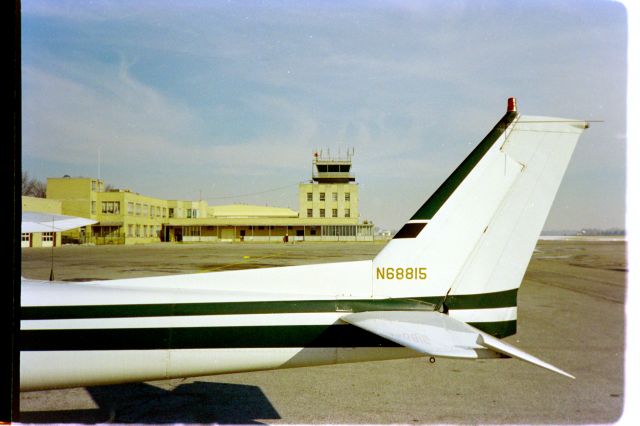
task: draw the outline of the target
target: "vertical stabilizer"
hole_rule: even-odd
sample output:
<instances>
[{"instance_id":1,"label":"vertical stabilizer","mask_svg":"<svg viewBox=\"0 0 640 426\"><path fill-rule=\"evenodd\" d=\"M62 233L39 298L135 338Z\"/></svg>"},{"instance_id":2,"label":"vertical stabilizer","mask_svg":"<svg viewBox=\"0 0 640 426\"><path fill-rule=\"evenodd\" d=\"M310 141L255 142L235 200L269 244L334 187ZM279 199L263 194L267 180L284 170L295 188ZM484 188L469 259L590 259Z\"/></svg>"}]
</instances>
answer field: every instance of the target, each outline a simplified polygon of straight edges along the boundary
<instances>
[{"instance_id":1,"label":"vertical stabilizer","mask_svg":"<svg viewBox=\"0 0 640 426\"><path fill-rule=\"evenodd\" d=\"M545 117L523 116L517 113L515 99L511 98L505 115L471 153L420 208L373 261L373 297L434 297L450 315L496 335L509 335L515 332L517 312L517 292L539 235L580 134L588 125L582 121Z\"/></svg>"}]
</instances>

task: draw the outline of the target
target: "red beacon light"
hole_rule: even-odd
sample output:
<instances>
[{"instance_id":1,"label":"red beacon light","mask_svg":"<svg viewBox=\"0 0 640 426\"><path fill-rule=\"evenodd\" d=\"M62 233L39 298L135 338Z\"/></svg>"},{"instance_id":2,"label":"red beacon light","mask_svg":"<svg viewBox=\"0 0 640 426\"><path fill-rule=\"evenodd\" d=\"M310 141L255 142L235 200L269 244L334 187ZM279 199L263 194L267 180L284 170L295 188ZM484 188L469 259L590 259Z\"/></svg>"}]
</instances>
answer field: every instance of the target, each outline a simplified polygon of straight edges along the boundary
<instances>
[{"instance_id":1,"label":"red beacon light","mask_svg":"<svg viewBox=\"0 0 640 426\"><path fill-rule=\"evenodd\" d=\"M517 108L516 99L515 97L509 97L508 100L507 112L517 112Z\"/></svg>"}]
</instances>

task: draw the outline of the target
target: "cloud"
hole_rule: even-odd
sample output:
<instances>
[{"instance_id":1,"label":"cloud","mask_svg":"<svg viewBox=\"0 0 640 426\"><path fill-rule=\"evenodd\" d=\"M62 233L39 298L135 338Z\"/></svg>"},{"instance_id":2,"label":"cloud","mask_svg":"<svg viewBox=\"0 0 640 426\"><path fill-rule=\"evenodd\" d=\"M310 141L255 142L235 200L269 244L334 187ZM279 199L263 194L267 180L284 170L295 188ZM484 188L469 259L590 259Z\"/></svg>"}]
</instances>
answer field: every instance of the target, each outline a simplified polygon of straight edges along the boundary
<instances>
[{"instance_id":1,"label":"cloud","mask_svg":"<svg viewBox=\"0 0 640 426\"><path fill-rule=\"evenodd\" d=\"M23 67L23 150L26 157L72 165L86 162L87 158L95 158L97 150L101 149L104 163L135 166L136 170L159 162L164 167L211 166L217 173L236 174L263 174L274 168L300 168L300 158L310 156L311 148L307 142L313 140L317 123L285 98L253 96L251 108L268 113L271 120L287 122L287 126L248 140L211 140L207 134L201 112L179 103L133 77L130 72L131 64L122 60L118 65L97 74L78 70L82 65L68 63L54 68L72 69L85 75L85 81L58 75L30 66Z\"/></svg>"},{"instance_id":2,"label":"cloud","mask_svg":"<svg viewBox=\"0 0 640 426\"><path fill-rule=\"evenodd\" d=\"M98 147L103 146L127 155L132 160L137 160L170 144L180 131L193 124L192 115L185 105L177 105L150 88L133 79L128 72L126 64L121 63L119 67L95 76L89 84L28 66L23 67L23 147L25 154L56 161L73 163L82 161ZM85 76L93 75L88 71Z\"/></svg>"},{"instance_id":3,"label":"cloud","mask_svg":"<svg viewBox=\"0 0 640 426\"><path fill-rule=\"evenodd\" d=\"M439 183L471 149L502 113L507 96L518 96L525 113L605 119L605 123L587 131L567 176L596 179L595 166L617 175L624 139L617 138L624 127L623 105L625 60L619 42L625 38L624 16L596 1L576 10L574 3L505 4L494 2L293 3L152 2L106 2L92 3L33 1L23 2L23 147L25 161L62 168L73 175L101 150L102 160L127 186L137 184L162 197L162 191L176 193L201 181L221 179L246 191L247 186L276 187L307 178L312 150L355 147L355 169L363 190L362 204L387 192L395 205ZM399 222L405 218L379 199L370 218ZM573 180L572 192L597 204L602 197L587 191Z\"/></svg>"}]
</instances>

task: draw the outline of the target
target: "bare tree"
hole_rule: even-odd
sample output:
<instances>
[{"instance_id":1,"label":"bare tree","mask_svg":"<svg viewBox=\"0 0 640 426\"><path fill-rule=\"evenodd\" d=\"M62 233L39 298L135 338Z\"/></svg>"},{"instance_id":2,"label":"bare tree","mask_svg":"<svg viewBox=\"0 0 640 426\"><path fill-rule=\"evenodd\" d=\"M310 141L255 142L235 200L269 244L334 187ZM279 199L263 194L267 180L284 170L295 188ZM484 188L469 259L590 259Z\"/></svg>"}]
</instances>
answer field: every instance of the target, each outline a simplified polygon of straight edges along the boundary
<instances>
[{"instance_id":1,"label":"bare tree","mask_svg":"<svg viewBox=\"0 0 640 426\"><path fill-rule=\"evenodd\" d=\"M23 171L22 173L21 192L22 195L28 195L30 191L29 184L30 179L29 178L28 173Z\"/></svg>"},{"instance_id":2,"label":"bare tree","mask_svg":"<svg viewBox=\"0 0 640 426\"><path fill-rule=\"evenodd\" d=\"M42 198L46 198L46 184L40 181L35 178L30 178L27 172L22 172L22 180L21 191L22 195L35 197Z\"/></svg>"},{"instance_id":3,"label":"bare tree","mask_svg":"<svg viewBox=\"0 0 640 426\"><path fill-rule=\"evenodd\" d=\"M33 196L35 197L42 198L46 198L46 188L47 190L46 183L36 180L35 179L33 191Z\"/></svg>"}]
</instances>

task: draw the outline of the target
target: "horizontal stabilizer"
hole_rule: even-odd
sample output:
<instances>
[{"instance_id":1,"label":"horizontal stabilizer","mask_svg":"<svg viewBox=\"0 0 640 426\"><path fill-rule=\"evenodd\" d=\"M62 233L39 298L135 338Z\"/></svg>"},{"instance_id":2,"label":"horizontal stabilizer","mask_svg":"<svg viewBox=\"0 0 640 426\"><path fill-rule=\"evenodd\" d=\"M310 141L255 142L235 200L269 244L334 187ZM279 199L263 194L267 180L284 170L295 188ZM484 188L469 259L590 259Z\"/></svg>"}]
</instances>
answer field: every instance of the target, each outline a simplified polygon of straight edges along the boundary
<instances>
[{"instance_id":1,"label":"horizontal stabilizer","mask_svg":"<svg viewBox=\"0 0 640 426\"><path fill-rule=\"evenodd\" d=\"M558 368L535 357L513 346L499 340L492 336L482 333L478 340L480 344L505 355L531 363L558 373L570 378L575 379L574 376Z\"/></svg>"},{"instance_id":2,"label":"horizontal stabilizer","mask_svg":"<svg viewBox=\"0 0 640 426\"><path fill-rule=\"evenodd\" d=\"M531 355L493 337L463 322L436 311L372 311L344 315L341 320L421 353L432 356L473 359L480 358L496 358L504 355L522 360L572 378L573 376Z\"/></svg>"}]
</instances>

